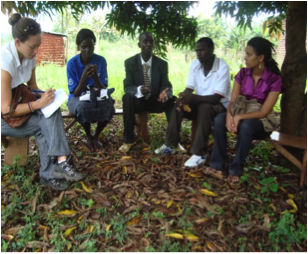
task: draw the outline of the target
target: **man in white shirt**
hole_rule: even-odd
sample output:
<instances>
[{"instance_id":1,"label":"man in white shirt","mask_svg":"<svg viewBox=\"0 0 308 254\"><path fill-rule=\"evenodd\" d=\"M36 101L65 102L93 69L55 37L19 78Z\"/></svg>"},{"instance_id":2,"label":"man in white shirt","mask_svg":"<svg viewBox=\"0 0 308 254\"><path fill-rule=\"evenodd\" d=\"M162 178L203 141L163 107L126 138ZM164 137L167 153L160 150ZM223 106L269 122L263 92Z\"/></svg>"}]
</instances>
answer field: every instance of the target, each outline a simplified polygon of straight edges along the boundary
<instances>
[{"instance_id":1,"label":"man in white shirt","mask_svg":"<svg viewBox=\"0 0 308 254\"><path fill-rule=\"evenodd\" d=\"M214 44L211 38L205 37L198 40L196 44L196 50L197 60L194 60L191 66L185 91L179 94L179 98L173 109L167 131L165 144L161 147L155 150L155 154L164 154L173 153L179 142L179 136L182 119L185 118L192 120L197 120L197 125L195 137L190 151L193 155L184 165L187 167L194 167L204 163L206 159L206 154L208 147L208 139L215 117L219 114L225 112L230 100L231 95L230 88L230 78L229 67L224 60L217 58L214 52Z\"/></svg>"},{"instance_id":2,"label":"man in white shirt","mask_svg":"<svg viewBox=\"0 0 308 254\"><path fill-rule=\"evenodd\" d=\"M134 137L135 115L144 111L152 113L158 113L165 112L168 122L169 122L171 112L176 98L172 94L172 86L168 77L168 63L165 61L153 55L154 41L153 36L145 31L139 37L139 41L138 45L142 52L125 60L125 66L126 76L124 80L124 88L125 94L122 99L123 103L124 135L124 144L119 149L119 151L126 152L134 145Z\"/></svg>"}]
</instances>

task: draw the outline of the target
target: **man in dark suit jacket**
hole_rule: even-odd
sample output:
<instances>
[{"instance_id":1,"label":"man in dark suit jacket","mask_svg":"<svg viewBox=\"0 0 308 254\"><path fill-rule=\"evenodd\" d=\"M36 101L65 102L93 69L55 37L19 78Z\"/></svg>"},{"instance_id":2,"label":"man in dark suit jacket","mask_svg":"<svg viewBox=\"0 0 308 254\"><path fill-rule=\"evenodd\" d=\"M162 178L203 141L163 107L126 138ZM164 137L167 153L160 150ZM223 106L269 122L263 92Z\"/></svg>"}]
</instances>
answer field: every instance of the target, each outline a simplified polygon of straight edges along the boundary
<instances>
[{"instance_id":1,"label":"man in dark suit jacket","mask_svg":"<svg viewBox=\"0 0 308 254\"><path fill-rule=\"evenodd\" d=\"M168 122L176 98L172 94L172 86L168 77L168 63L165 61L153 55L154 39L152 35L147 32L143 32L139 37L139 41L138 45L141 50L141 53L125 60L125 65L126 77L124 80L124 90L125 94L122 99L123 103L124 135L124 144L120 147L119 151L128 152L132 145L134 145L134 136L135 114L145 111L152 113L158 113L165 112Z\"/></svg>"}]
</instances>

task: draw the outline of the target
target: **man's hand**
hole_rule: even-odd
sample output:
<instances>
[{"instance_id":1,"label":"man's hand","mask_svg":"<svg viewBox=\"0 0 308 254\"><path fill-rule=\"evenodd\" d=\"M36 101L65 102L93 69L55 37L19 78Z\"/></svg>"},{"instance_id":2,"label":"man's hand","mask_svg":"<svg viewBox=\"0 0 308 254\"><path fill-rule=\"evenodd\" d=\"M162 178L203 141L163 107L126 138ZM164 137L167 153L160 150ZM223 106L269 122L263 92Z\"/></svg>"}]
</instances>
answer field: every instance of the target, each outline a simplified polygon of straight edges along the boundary
<instances>
[{"instance_id":1,"label":"man's hand","mask_svg":"<svg viewBox=\"0 0 308 254\"><path fill-rule=\"evenodd\" d=\"M150 87L147 87L143 85L140 90L141 90L141 93L145 96L151 93L151 91Z\"/></svg>"},{"instance_id":2,"label":"man's hand","mask_svg":"<svg viewBox=\"0 0 308 254\"><path fill-rule=\"evenodd\" d=\"M164 89L160 94L158 100L159 101L163 103L167 101L169 99L168 96L167 91L170 89L168 88Z\"/></svg>"},{"instance_id":3,"label":"man's hand","mask_svg":"<svg viewBox=\"0 0 308 254\"><path fill-rule=\"evenodd\" d=\"M193 94L181 92L181 93L178 94L179 97L176 102L180 103L181 105L185 104L189 104L192 99Z\"/></svg>"},{"instance_id":4,"label":"man's hand","mask_svg":"<svg viewBox=\"0 0 308 254\"><path fill-rule=\"evenodd\" d=\"M186 104L190 104L189 103L192 99L193 94L181 92L181 93L178 94L179 98L176 100L176 104L177 102L178 104L177 110L180 111L182 106Z\"/></svg>"}]
</instances>

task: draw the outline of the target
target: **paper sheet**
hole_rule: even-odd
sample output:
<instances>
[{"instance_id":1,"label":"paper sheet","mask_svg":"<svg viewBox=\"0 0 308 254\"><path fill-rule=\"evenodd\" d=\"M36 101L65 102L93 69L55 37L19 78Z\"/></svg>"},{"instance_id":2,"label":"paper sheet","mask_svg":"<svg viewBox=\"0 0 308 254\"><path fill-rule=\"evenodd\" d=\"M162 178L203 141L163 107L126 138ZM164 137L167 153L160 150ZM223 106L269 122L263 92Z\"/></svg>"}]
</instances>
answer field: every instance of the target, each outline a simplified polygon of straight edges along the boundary
<instances>
[{"instance_id":1,"label":"paper sheet","mask_svg":"<svg viewBox=\"0 0 308 254\"><path fill-rule=\"evenodd\" d=\"M68 99L68 95L66 94L62 88L61 88L55 92L55 98L53 102L47 106L41 109L41 110L46 118L49 118L64 102Z\"/></svg>"}]
</instances>

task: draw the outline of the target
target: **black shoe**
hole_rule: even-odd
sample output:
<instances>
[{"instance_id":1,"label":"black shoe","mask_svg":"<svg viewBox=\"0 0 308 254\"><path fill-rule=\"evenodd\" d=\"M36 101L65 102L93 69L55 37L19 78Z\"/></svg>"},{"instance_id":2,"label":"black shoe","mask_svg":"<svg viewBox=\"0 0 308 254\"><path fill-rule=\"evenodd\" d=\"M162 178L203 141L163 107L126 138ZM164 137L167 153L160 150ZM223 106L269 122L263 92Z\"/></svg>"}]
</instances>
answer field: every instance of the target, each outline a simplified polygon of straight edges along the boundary
<instances>
[{"instance_id":1,"label":"black shoe","mask_svg":"<svg viewBox=\"0 0 308 254\"><path fill-rule=\"evenodd\" d=\"M79 181L85 178L85 176L79 172L74 163L71 156L69 156L66 161L62 162L59 164L54 164L56 165L52 173L51 174L54 178L59 179L65 179L69 181Z\"/></svg>"},{"instance_id":2,"label":"black shoe","mask_svg":"<svg viewBox=\"0 0 308 254\"><path fill-rule=\"evenodd\" d=\"M69 187L69 183L67 181L60 179L48 179L41 177L40 180L40 184L46 186L50 187L55 190L59 190L60 191L65 190Z\"/></svg>"}]
</instances>

